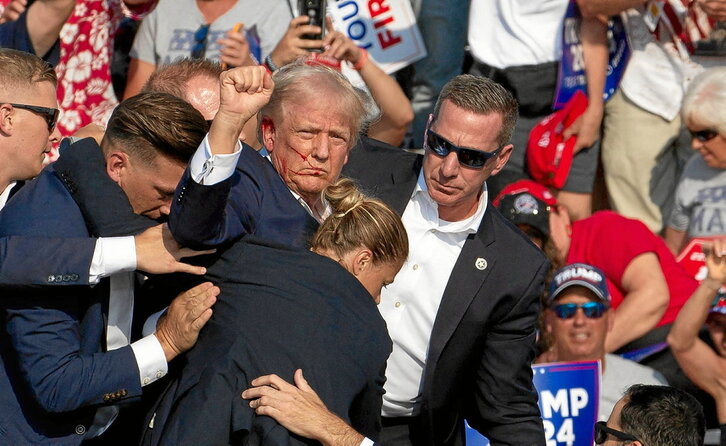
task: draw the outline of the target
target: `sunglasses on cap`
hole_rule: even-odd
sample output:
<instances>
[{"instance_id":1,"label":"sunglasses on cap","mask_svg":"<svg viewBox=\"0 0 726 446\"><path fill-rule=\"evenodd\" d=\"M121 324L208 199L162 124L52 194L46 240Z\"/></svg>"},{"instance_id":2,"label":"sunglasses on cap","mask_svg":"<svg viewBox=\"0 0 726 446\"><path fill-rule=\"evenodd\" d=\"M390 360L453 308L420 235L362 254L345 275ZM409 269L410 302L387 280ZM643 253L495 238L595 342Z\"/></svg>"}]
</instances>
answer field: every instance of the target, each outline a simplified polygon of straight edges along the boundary
<instances>
[{"instance_id":1,"label":"sunglasses on cap","mask_svg":"<svg viewBox=\"0 0 726 446\"><path fill-rule=\"evenodd\" d=\"M706 130L694 131L689 130L690 135L691 133L692 138L697 140L701 142L705 142L709 141L713 139L719 135L718 131L711 129L704 129Z\"/></svg>"},{"instance_id":2,"label":"sunglasses on cap","mask_svg":"<svg viewBox=\"0 0 726 446\"><path fill-rule=\"evenodd\" d=\"M210 24L202 24L199 29L195 32L194 37L195 42L192 48L191 53L191 59L204 59L205 57L208 36L209 32Z\"/></svg>"},{"instance_id":3,"label":"sunglasses on cap","mask_svg":"<svg viewBox=\"0 0 726 446\"><path fill-rule=\"evenodd\" d=\"M619 440L624 441L639 441L636 437L631 434L619 431L608 427L605 421L600 421L595 423L595 428L594 430L595 434L594 438L595 444L599 445L604 444L607 439L608 435L611 435Z\"/></svg>"},{"instance_id":4,"label":"sunglasses on cap","mask_svg":"<svg viewBox=\"0 0 726 446\"><path fill-rule=\"evenodd\" d=\"M609 307L605 304L601 302L587 302L582 304L568 303L555 305L551 307L555 314L560 319L569 319L575 316L578 308L582 308L584 314L587 318L594 319L600 318Z\"/></svg>"},{"instance_id":5,"label":"sunglasses on cap","mask_svg":"<svg viewBox=\"0 0 726 446\"><path fill-rule=\"evenodd\" d=\"M429 149L437 155L441 157L446 157L450 152L454 151L457 155L459 163L465 166L478 169L483 167L488 160L497 156L504 146L500 146L496 151L488 152L472 148L460 147L452 143L429 128L426 131L426 136L424 144L424 148Z\"/></svg>"},{"instance_id":6,"label":"sunglasses on cap","mask_svg":"<svg viewBox=\"0 0 726 446\"><path fill-rule=\"evenodd\" d=\"M27 110L39 115L45 120L48 128L49 133L52 133L55 127L59 114L60 113L58 109L39 106L11 103L7 103L15 108Z\"/></svg>"}]
</instances>

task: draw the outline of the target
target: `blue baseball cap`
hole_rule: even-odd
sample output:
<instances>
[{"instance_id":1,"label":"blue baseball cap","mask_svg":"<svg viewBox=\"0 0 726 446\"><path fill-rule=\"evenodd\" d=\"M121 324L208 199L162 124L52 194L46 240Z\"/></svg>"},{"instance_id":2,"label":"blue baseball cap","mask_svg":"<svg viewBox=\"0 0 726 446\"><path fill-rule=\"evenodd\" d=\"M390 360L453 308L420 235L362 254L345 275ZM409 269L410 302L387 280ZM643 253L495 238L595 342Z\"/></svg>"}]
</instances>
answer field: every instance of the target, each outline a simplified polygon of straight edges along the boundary
<instances>
[{"instance_id":1,"label":"blue baseball cap","mask_svg":"<svg viewBox=\"0 0 726 446\"><path fill-rule=\"evenodd\" d=\"M550 287L548 302L549 304L555 299L566 289L572 286L583 286L591 291L602 301L606 303L610 303L610 297L604 273L599 268L583 263L575 263L561 268L555 272Z\"/></svg>"}]
</instances>

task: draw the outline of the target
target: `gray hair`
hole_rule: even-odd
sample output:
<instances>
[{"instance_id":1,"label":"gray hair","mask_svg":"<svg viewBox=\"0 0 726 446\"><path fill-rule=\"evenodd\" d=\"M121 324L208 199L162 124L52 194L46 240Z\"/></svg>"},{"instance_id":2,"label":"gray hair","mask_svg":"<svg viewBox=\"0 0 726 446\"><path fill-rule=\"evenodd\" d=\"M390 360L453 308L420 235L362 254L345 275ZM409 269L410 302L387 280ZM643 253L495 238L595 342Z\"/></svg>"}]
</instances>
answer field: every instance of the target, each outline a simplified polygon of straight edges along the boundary
<instances>
[{"instance_id":1,"label":"gray hair","mask_svg":"<svg viewBox=\"0 0 726 446\"><path fill-rule=\"evenodd\" d=\"M494 113L501 114L503 121L502 128L497 138L497 142L501 146L506 144L510 141L518 116L518 105L512 94L501 85L488 78L464 74L455 77L444 86L435 105L433 116L435 121L442 105L445 100L467 111L484 115Z\"/></svg>"},{"instance_id":2,"label":"gray hair","mask_svg":"<svg viewBox=\"0 0 726 446\"><path fill-rule=\"evenodd\" d=\"M276 120L280 119L283 115L284 104L294 100L304 92L308 92L312 90L324 91L328 94L334 94L339 99L340 107L348 116L353 137L351 141L351 148L357 141L358 135L364 130L366 125L377 118L377 108L368 93L361 89L355 87L340 73L332 69L319 64L306 64L302 59L281 68L274 73L272 78L275 85L274 90L269 102L260 111L260 116L268 116ZM260 127L258 127L258 140L263 141Z\"/></svg>"},{"instance_id":3,"label":"gray hair","mask_svg":"<svg viewBox=\"0 0 726 446\"><path fill-rule=\"evenodd\" d=\"M709 68L698 75L690 84L682 103L681 115L685 124L694 124L715 129L722 135L726 135L726 67Z\"/></svg>"}]
</instances>

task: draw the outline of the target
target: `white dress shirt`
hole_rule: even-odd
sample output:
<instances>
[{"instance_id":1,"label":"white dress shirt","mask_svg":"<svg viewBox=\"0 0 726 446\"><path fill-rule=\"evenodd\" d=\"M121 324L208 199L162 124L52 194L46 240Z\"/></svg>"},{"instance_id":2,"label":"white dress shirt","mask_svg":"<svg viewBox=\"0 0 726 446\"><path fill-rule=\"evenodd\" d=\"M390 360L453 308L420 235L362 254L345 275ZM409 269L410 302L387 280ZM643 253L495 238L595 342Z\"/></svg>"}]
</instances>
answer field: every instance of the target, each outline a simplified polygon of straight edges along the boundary
<instances>
[{"instance_id":1,"label":"white dress shirt","mask_svg":"<svg viewBox=\"0 0 726 446\"><path fill-rule=\"evenodd\" d=\"M8 186L0 193L0 211L4 207L8 200L12 189L16 184L15 180L14 182L10 182Z\"/></svg>"},{"instance_id":2,"label":"white dress shirt","mask_svg":"<svg viewBox=\"0 0 726 446\"><path fill-rule=\"evenodd\" d=\"M385 390L383 401L382 415L388 417L412 416L418 414L421 395L421 385L428 352L429 342L435 318L450 275L467 237L477 231L486 209L487 197L486 185L484 185L476 212L462 221L450 222L439 219L437 204L430 198L422 173L402 217L408 236L410 249L408 258L392 284L383 289L379 310L386 322L393 345L392 353L387 362Z\"/></svg>"}]
</instances>

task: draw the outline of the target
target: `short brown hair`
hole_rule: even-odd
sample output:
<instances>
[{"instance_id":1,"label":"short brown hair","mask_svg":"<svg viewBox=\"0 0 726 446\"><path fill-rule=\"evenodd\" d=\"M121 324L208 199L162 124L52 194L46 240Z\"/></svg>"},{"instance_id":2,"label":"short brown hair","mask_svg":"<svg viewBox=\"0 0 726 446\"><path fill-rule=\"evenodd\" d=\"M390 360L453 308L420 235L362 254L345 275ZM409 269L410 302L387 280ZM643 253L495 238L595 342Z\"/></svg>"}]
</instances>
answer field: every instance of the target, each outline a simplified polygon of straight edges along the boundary
<instances>
[{"instance_id":1,"label":"short brown hair","mask_svg":"<svg viewBox=\"0 0 726 446\"><path fill-rule=\"evenodd\" d=\"M122 102L114 111L109 121L102 144L105 152L113 148L123 151L147 164L153 165L157 156L161 155L187 164L207 133L207 123L199 112L182 99L166 93L149 92L137 95Z\"/></svg>"},{"instance_id":2,"label":"short brown hair","mask_svg":"<svg viewBox=\"0 0 726 446\"><path fill-rule=\"evenodd\" d=\"M454 105L470 112L483 115L494 113L501 114L503 121L502 128L497 138L497 142L501 146L509 143L518 117L518 105L512 94L501 85L488 78L464 74L455 77L444 86L436 102L433 115L436 120L443 101L448 100Z\"/></svg>"},{"instance_id":3,"label":"short brown hair","mask_svg":"<svg viewBox=\"0 0 726 446\"><path fill-rule=\"evenodd\" d=\"M57 77L53 68L47 63L35 55L28 53L6 48L0 48L0 89L10 90L15 89L24 89L32 86L33 84L41 82L51 82L55 87L57 84Z\"/></svg>"},{"instance_id":4,"label":"short brown hair","mask_svg":"<svg viewBox=\"0 0 726 446\"><path fill-rule=\"evenodd\" d=\"M207 59L196 59L180 58L168 64L163 65L157 68L151 75L143 87L142 92L162 92L170 94L183 99L187 99L186 91L189 81L198 77L207 77L213 79L218 80L223 70L221 66L218 62Z\"/></svg>"},{"instance_id":5,"label":"short brown hair","mask_svg":"<svg viewBox=\"0 0 726 446\"><path fill-rule=\"evenodd\" d=\"M325 220L313 237L312 249L332 251L341 258L346 254L363 245L373 252L373 262L377 264L402 264L408 256L408 240L406 231L399 216L390 208L379 200L363 195L358 189L353 181L347 178L341 178L323 191L323 196L333 208L333 214Z\"/></svg>"}]
</instances>

